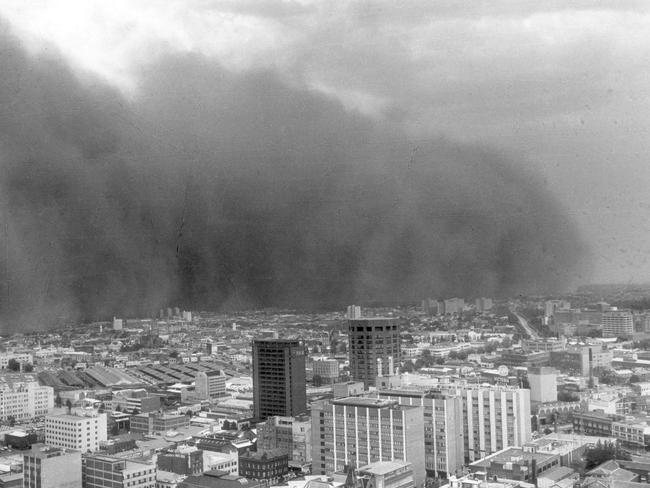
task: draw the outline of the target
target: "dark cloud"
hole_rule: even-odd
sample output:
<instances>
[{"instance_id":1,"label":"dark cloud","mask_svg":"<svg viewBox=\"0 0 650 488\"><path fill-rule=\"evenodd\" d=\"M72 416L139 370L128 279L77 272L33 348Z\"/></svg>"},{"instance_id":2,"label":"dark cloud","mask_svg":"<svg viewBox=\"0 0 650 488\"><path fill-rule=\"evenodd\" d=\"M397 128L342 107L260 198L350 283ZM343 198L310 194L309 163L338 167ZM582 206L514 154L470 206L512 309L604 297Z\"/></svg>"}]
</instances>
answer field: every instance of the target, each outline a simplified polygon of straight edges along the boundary
<instances>
[{"instance_id":1,"label":"dark cloud","mask_svg":"<svg viewBox=\"0 0 650 488\"><path fill-rule=\"evenodd\" d=\"M2 328L43 327L60 317L89 319L148 314L172 302L188 308L280 306L337 306L357 300L410 299L442 295L493 295L561 288L573 282L583 263L583 245L556 203L543 190L537 178L511 164L505 156L484 147L455 144L441 138L413 144L394 126L373 122L312 91L288 86L273 74L263 71L234 74L198 55L169 57L143 71L137 98L128 100L100 83L78 80L63 62L53 57L29 57L6 32L0 41L0 184L2 212Z\"/></svg>"}]
</instances>

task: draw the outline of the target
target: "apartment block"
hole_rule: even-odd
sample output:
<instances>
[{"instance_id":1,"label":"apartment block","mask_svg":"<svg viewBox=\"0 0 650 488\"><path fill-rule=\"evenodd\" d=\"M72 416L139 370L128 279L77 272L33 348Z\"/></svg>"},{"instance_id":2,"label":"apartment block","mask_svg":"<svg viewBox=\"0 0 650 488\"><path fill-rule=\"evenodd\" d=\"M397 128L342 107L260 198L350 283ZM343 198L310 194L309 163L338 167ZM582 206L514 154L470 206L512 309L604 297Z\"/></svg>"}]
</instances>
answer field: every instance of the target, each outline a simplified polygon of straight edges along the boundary
<instances>
[{"instance_id":1,"label":"apartment block","mask_svg":"<svg viewBox=\"0 0 650 488\"><path fill-rule=\"evenodd\" d=\"M531 440L531 419L530 390L505 386L468 384L464 385L451 385L440 388L442 392L458 396L462 403L462 413L464 448L465 461L471 462L508 447L522 446Z\"/></svg>"},{"instance_id":2,"label":"apartment block","mask_svg":"<svg viewBox=\"0 0 650 488\"><path fill-rule=\"evenodd\" d=\"M379 398L396 400L402 405L423 406L425 464L428 475L432 477L446 477L460 471L463 465L464 457L463 423L462 402L459 396L435 392L427 392L419 390L393 389L378 391Z\"/></svg>"},{"instance_id":3,"label":"apartment block","mask_svg":"<svg viewBox=\"0 0 650 488\"><path fill-rule=\"evenodd\" d=\"M602 333L604 338L621 337L631 337L634 332L634 322L632 313L627 310L612 310L603 312L602 317Z\"/></svg>"},{"instance_id":4,"label":"apartment block","mask_svg":"<svg viewBox=\"0 0 650 488\"><path fill-rule=\"evenodd\" d=\"M107 440L107 417L105 413L98 414L96 413L76 413L69 415L59 415L46 417L45 428L45 439L47 444L53 446L71 449L75 449L84 452L91 451L97 451L100 447L100 443Z\"/></svg>"},{"instance_id":5,"label":"apartment block","mask_svg":"<svg viewBox=\"0 0 650 488\"><path fill-rule=\"evenodd\" d=\"M397 400L359 397L350 397L317 404L312 408L312 434L313 440L312 473L330 475L351 465L356 467L363 466L379 461L405 461L412 464L417 487L422 485L425 478L424 427L423 407L417 406L400 405Z\"/></svg>"}]
</instances>

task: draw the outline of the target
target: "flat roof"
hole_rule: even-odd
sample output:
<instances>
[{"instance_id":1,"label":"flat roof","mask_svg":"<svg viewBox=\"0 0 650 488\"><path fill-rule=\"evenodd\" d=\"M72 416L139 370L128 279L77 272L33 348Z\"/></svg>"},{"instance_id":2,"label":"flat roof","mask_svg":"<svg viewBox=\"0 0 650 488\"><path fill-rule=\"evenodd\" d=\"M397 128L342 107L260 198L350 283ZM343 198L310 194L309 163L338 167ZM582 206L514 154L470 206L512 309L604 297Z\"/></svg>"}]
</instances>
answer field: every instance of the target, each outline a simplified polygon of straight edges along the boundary
<instances>
[{"instance_id":1,"label":"flat roof","mask_svg":"<svg viewBox=\"0 0 650 488\"><path fill-rule=\"evenodd\" d=\"M384 408L393 406L397 408L419 408L416 406L399 405L398 400L373 398L365 397L347 397L339 399L332 400L331 404L338 405L346 405L366 407Z\"/></svg>"},{"instance_id":2,"label":"flat roof","mask_svg":"<svg viewBox=\"0 0 650 488\"><path fill-rule=\"evenodd\" d=\"M373 474L382 475L390 473L398 469L411 466L411 463L400 461L379 461L359 468L359 471L369 472Z\"/></svg>"}]
</instances>

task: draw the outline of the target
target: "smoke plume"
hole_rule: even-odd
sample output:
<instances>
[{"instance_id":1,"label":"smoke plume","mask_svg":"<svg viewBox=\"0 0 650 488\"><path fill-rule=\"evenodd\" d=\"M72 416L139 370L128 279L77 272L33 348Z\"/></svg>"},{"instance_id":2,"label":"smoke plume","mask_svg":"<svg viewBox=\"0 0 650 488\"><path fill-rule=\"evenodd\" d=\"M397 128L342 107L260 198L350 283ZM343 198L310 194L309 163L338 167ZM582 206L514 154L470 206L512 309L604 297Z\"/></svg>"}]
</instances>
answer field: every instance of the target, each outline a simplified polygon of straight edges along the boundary
<instances>
[{"instance_id":1,"label":"smoke plume","mask_svg":"<svg viewBox=\"0 0 650 488\"><path fill-rule=\"evenodd\" d=\"M55 55L30 55L5 31L0 36L0 99L1 329L41 328L60 319L102 319L112 316L147 315L171 303L190 309L278 306L312 307L331 306L362 300L411 300L429 296L491 296L562 288L571 282L582 262L583 245L562 212L536 179L496 151L481 147L461 145L439 138L412 143L392 124L370 120L313 91L288 85L269 72L231 73L202 56L172 56L143 71L137 97L129 99L95 79L77 76Z\"/></svg>"}]
</instances>

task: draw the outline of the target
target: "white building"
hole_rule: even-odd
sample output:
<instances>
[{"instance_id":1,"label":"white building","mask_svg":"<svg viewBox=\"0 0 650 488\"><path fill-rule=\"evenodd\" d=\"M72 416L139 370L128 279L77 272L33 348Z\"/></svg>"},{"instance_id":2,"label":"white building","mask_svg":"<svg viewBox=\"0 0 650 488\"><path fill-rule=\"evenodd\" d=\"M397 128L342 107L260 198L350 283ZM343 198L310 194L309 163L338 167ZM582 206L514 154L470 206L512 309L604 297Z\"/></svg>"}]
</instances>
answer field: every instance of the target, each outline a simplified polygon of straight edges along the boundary
<instances>
[{"instance_id":1,"label":"white building","mask_svg":"<svg viewBox=\"0 0 650 488\"><path fill-rule=\"evenodd\" d=\"M81 452L49 446L41 444L34 444L31 450L24 453L23 462L23 487L28 488L73 488L82 486L82 469Z\"/></svg>"},{"instance_id":2,"label":"white building","mask_svg":"<svg viewBox=\"0 0 650 488\"><path fill-rule=\"evenodd\" d=\"M70 415L59 415L46 417L45 431L46 443L52 446L55 446L79 450L83 452L89 451L95 451L99 449L99 443L107 440L107 417L105 413L98 414L89 412L88 414L76 412Z\"/></svg>"},{"instance_id":3,"label":"white building","mask_svg":"<svg viewBox=\"0 0 650 488\"><path fill-rule=\"evenodd\" d=\"M557 380L558 372L554 368L548 367L529 367L527 376L530 388L530 401L536 403L548 403L557 401Z\"/></svg>"},{"instance_id":4,"label":"white building","mask_svg":"<svg viewBox=\"0 0 650 488\"><path fill-rule=\"evenodd\" d=\"M0 369L7 369L10 360L14 359L16 361L23 364L28 363L33 363L33 356L31 353L22 351L9 351L0 353Z\"/></svg>"},{"instance_id":5,"label":"white building","mask_svg":"<svg viewBox=\"0 0 650 488\"><path fill-rule=\"evenodd\" d=\"M472 462L508 447L522 446L532 439L531 425L530 390L504 386L471 384L461 385L453 384L448 386L441 386L440 389L446 393L458 395L461 399L463 411L463 424L464 448L466 460Z\"/></svg>"},{"instance_id":6,"label":"white building","mask_svg":"<svg viewBox=\"0 0 650 488\"><path fill-rule=\"evenodd\" d=\"M205 450L203 452L203 461L204 471L213 470L224 471L232 475L239 475L238 464L239 455L236 449L233 449L229 452L220 452Z\"/></svg>"},{"instance_id":7,"label":"white building","mask_svg":"<svg viewBox=\"0 0 650 488\"><path fill-rule=\"evenodd\" d=\"M122 330L123 328L123 320L114 317L112 322L113 330Z\"/></svg>"},{"instance_id":8,"label":"white building","mask_svg":"<svg viewBox=\"0 0 650 488\"><path fill-rule=\"evenodd\" d=\"M26 381L0 381L0 420L5 421L11 416L16 420L29 419L41 415L47 415L50 410L54 408L54 392L52 387L46 386L40 386L38 382L32 380L30 376Z\"/></svg>"},{"instance_id":9,"label":"white building","mask_svg":"<svg viewBox=\"0 0 650 488\"><path fill-rule=\"evenodd\" d=\"M211 371L201 371L196 374L195 385L196 396L201 399L205 399L218 398L224 396L226 392L226 376L222 371L215 370Z\"/></svg>"}]
</instances>

